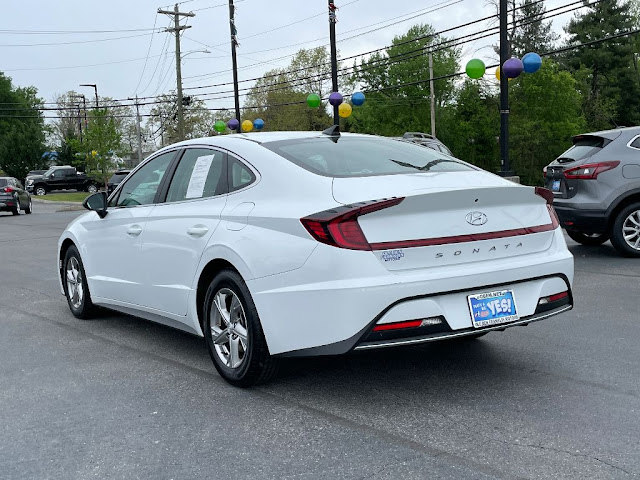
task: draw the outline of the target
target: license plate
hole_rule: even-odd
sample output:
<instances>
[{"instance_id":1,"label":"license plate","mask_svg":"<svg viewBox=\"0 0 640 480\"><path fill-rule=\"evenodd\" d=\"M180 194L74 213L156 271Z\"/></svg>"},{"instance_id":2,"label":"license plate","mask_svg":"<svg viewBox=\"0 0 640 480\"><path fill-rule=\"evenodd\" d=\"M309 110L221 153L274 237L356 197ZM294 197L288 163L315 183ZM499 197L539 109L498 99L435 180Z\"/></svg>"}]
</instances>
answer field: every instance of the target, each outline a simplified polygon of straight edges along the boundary
<instances>
[{"instance_id":1,"label":"license plate","mask_svg":"<svg viewBox=\"0 0 640 480\"><path fill-rule=\"evenodd\" d=\"M480 328L514 321L519 318L517 311L514 295L512 290L504 290L478 294L467 296L474 328Z\"/></svg>"},{"instance_id":2,"label":"license plate","mask_svg":"<svg viewBox=\"0 0 640 480\"><path fill-rule=\"evenodd\" d=\"M560 190L560 180L553 180L552 185L552 191L556 191L556 192Z\"/></svg>"}]
</instances>

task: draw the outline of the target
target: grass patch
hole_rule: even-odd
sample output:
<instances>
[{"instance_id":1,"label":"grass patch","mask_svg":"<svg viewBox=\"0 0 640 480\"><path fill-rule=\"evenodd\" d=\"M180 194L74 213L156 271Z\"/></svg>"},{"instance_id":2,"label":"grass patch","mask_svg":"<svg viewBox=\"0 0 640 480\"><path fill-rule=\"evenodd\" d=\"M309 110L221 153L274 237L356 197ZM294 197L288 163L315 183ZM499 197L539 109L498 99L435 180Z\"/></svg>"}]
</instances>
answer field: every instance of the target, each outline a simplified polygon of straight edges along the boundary
<instances>
[{"instance_id":1,"label":"grass patch","mask_svg":"<svg viewBox=\"0 0 640 480\"><path fill-rule=\"evenodd\" d=\"M58 193L48 194L44 196L33 196L39 200L50 201L54 201L75 202L79 203L83 202L86 197L90 195L89 193L85 192L70 192L66 193Z\"/></svg>"}]
</instances>

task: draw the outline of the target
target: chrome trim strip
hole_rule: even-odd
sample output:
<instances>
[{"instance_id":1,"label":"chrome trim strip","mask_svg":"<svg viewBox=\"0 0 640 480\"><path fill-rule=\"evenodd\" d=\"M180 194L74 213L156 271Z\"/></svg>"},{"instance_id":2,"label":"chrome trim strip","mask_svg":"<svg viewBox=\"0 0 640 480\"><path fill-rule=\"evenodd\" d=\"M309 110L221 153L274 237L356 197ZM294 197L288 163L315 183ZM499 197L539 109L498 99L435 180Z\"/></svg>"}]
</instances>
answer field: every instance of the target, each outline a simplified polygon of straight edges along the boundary
<instances>
[{"instance_id":1,"label":"chrome trim strip","mask_svg":"<svg viewBox=\"0 0 640 480\"><path fill-rule=\"evenodd\" d=\"M475 334L481 332L488 332L525 324L545 319L573 308L573 305L566 305L555 310L547 312L538 316L531 316L521 320L511 323L499 325L493 327L455 333L455 331L449 333L427 337L394 340L382 343L357 345L354 350L366 350L396 346L417 344L466 336Z\"/></svg>"}]
</instances>

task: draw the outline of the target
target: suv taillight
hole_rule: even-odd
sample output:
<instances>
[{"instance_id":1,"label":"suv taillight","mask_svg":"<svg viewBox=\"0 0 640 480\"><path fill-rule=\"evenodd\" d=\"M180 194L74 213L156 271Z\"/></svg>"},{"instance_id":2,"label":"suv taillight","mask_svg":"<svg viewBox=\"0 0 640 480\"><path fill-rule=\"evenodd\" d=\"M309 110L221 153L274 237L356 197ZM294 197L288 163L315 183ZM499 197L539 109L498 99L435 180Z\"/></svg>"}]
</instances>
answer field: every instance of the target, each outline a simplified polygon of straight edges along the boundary
<instances>
[{"instance_id":1,"label":"suv taillight","mask_svg":"<svg viewBox=\"0 0 640 480\"><path fill-rule=\"evenodd\" d=\"M599 174L612 169L618 166L620 162L618 161L608 161L606 162L602 162L583 165L565 170L564 173L565 178L570 179L596 179Z\"/></svg>"},{"instance_id":2,"label":"suv taillight","mask_svg":"<svg viewBox=\"0 0 640 480\"><path fill-rule=\"evenodd\" d=\"M362 232L357 220L360 216L397 205L403 201L405 197L379 200L338 207L321 212L302 218L301 222L314 239L320 242L337 247L355 250L371 250L371 246Z\"/></svg>"}]
</instances>

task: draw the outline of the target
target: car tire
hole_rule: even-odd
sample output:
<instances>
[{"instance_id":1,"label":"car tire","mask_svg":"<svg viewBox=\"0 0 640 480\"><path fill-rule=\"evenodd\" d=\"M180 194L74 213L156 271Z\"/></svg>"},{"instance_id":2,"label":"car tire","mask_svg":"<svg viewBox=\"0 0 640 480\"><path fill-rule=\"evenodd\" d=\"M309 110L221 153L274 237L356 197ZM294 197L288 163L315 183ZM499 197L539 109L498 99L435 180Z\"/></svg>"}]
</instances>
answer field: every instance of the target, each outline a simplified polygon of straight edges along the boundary
<instances>
[{"instance_id":1,"label":"car tire","mask_svg":"<svg viewBox=\"0 0 640 480\"><path fill-rule=\"evenodd\" d=\"M31 214L33 209L32 206L32 200L33 199L29 198L29 201L28 205L25 209L25 213L27 214Z\"/></svg>"},{"instance_id":2,"label":"car tire","mask_svg":"<svg viewBox=\"0 0 640 480\"><path fill-rule=\"evenodd\" d=\"M88 319L93 317L96 312L96 308L92 302L81 257L76 247L72 245L67 249L63 263L63 269L62 273L64 290L70 310L74 316L80 319Z\"/></svg>"},{"instance_id":3,"label":"car tire","mask_svg":"<svg viewBox=\"0 0 640 480\"><path fill-rule=\"evenodd\" d=\"M12 214L15 215L20 215L20 203L19 198L16 198L16 205L12 210Z\"/></svg>"},{"instance_id":4,"label":"car tire","mask_svg":"<svg viewBox=\"0 0 640 480\"><path fill-rule=\"evenodd\" d=\"M37 186L34 190L35 194L38 196L42 196L46 195L47 192L45 187L41 186Z\"/></svg>"},{"instance_id":5,"label":"car tire","mask_svg":"<svg viewBox=\"0 0 640 480\"><path fill-rule=\"evenodd\" d=\"M613 223L611 233L611 241L615 249L621 254L628 257L640 257L640 202L636 202L622 209L616 217Z\"/></svg>"},{"instance_id":6,"label":"car tire","mask_svg":"<svg viewBox=\"0 0 640 480\"><path fill-rule=\"evenodd\" d=\"M222 270L212 280L207 290L202 311L205 341L216 370L226 381L235 386L246 387L265 382L272 378L276 371L276 360L270 356L257 311L248 288L240 275L232 270Z\"/></svg>"},{"instance_id":7,"label":"car tire","mask_svg":"<svg viewBox=\"0 0 640 480\"><path fill-rule=\"evenodd\" d=\"M567 230L567 235L572 239L578 243L588 246L597 246L602 244L609 240L609 234L605 233L586 233L575 231Z\"/></svg>"},{"instance_id":8,"label":"car tire","mask_svg":"<svg viewBox=\"0 0 640 480\"><path fill-rule=\"evenodd\" d=\"M86 189L87 192L91 194L96 193L98 190L97 186L94 184L89 184Z\"/></svg>"}]
</instances>

